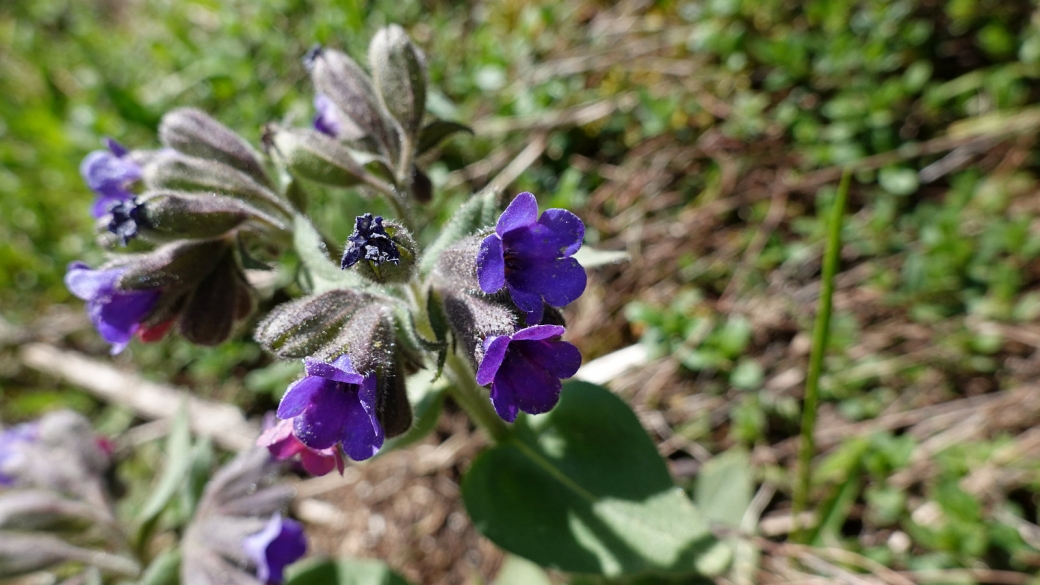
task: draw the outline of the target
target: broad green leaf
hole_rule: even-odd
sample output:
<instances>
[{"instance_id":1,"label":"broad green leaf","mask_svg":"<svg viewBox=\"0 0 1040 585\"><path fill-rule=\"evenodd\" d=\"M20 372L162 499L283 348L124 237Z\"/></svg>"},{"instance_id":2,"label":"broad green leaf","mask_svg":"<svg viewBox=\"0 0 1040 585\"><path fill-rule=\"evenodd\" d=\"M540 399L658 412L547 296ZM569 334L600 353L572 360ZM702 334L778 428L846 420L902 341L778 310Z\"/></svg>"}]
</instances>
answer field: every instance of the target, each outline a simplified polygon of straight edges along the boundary
<instances>
[{"instance_id":1,"label":"broad green leaf","mask_svg":"<svg viewBox=\"0 0 1040 585\"><path fill-rule=\"evenodd\" d=\"M313 281L313 292L316 294L337 288L360 288L360 280L353 272L341 270L337 264L333 262L328 253L328 248L322 237L307 217L301 214L296 214L294 221L294 246L303 264L307 269Z\"/></svg>"},{"instance_id":2,"label":"broad green leaf","mask_svg":"<svg viewBox=\"0 0 1040 585\"><path fill-rule=\"evenodd\" d=\"M290 568L290 576L285 585L409 585L409 582L399 575L391 571L386 565L379 561L363 559L342 559L335 561L319 561L296 568Z\"/></svg>"},{"instance_id":3,"label":"broad green leaf","mask_svg":"<svg viewBox=\"0 0 1040 585\"><path fill-rule=\"evenodd\" d=\"M167 441L165 451L166 460L161 477L138 516L139 523L143 526L149 525L156 520L176 492L187 479L192 460L191 440L187 408L188 404L184 403L173 421Z\"/></svg>"},{"instance_id":4,"label":"broad green leaf","mask_svg":"<svg viewBox=\"0 0 1040 585\"><path fill-rule=\"evenodd\" d=\"M461 239L476 232L482 228L492 226L494 217L498 211L494 193L484 191L472 197L458 209L447 224L443 227L439 236L430 245L427 249L420 266L422 272L427 273L432 269L441 253L452 244Z\"/></svg>"},{"instance_id":5,"label":"broad green leaf","mask_svg":"<svg viewBox=\"0 0 1040 585\"><path fill-rule=\"evenodd\" d=\"M694 492L694 500L709 521L718 522L731 527L739 528L743 516L753 496L753 483L751 463L746 451L739 449L732 449L710 460L703 466L698 475Z\"/></svg>"},{"instance_id":6,"label":"broad green leaf","mask_svg":"<svg viewBox=\"0 0 1040 585\"><path fill-rule=\"evenodd\" d=\"M712 536L705 518L673 483L665 464L628 405L601 386L580 382L565 383L558 406L551 412L532 421L528 416L516 424L514 437L484 452L474 461L462 484L464 502L477 528L502 548L546 567L569 572L604 574L611 577L648 572L683 574L716 574L726 568L730 551Z\"/></svg>"},{"instance_id":7,"label":"broad green leaf","mask_svg":"<svg viewBox=\"0 0 1040 585\"><path fill-rule=\"evenodd\" d=\"M492 585L552 585L552 581L543 569L536 564L526 559L513 555L507 555Z\"/></svg>"}]
</instances>

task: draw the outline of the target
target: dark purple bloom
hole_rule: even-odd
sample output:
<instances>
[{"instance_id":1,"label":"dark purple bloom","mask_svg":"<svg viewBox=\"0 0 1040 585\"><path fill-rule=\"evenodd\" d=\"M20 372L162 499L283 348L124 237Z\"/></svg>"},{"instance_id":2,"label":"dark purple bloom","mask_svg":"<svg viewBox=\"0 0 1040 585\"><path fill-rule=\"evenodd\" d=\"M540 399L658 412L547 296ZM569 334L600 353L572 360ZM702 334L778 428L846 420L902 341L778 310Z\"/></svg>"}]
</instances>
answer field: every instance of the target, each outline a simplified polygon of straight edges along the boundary
<instances>
[{"instance_id":1,"label":"dark purple bloom","mask_svg":"<svg viewBox=\"0 0 1040 585\"><path fill-rule=\"evenodd\" d=\"M124 246L137 235L141 227L149 227L142 213L142 207L132 195L130 199L116 201L110 204L108 211L111 217L107 227L108 231L116 235Z\"/></svg>"},{"instance_id":2,"label":"dark purple bloom","mask_svg":"<svg viewBox=\"0 0 1040 585\"><path fill-rule=\"evenodd\" d=\"M398 265L400 264L400 253L396 244L386 231L382 224L384 218L367 213L356 217L354 233L348 237L347 246L341 261L341 268L346 269L354 265L360 260L366 260L378 265L388 262Z\"/></svg>"},{"instance_id":3,"label":"dark purple bloom","mask_svg":"<svg viewBox=\"0 0 1040 585\"><path fill-rule=\"evenodd\" d=\"M363 460L372 457L384 443L384 433L376 413L376 396L377 382L375 374L364 376L356 371L347 355L343 355L330 364L309 358L305 359L306 376L291 385L282 399L276 414L280 419L293 419L293 430L296 437L306 446L316 450L328 449L340 443L348 457L354 460Z\"/></svg>"},{"instance_id":4,"label":"dark purple bloom","mask_svg":"<svg viewBox=\"0 0 1040 585\"><path fill-rule=\"evenodd\" d=\"M243 539L242 545L249 558L257 565L257 579L268 585L276 585L283 582L285 568L303 556L307 548L307 542L302 526L297 522L291 519L282 518L280 513L276 513L261 532L254 534Z\"/></svg>"},{"instance_id":5,"label":"dark purple bloom","mask_svg":"<svg viewBox=\"0 0 1040 585\"><path fill-rule=\"evenodd\" d=\"M142 322L150 315L160 296L160 290L121 291L116 288L116 283L124 270L119 268L103 270L95 270L80 262L73 262L68 266L65 282L68 289L77 297L87 302L88 313L95 327L104 339L113 344L112 355L121 352L128 344L140 327Z\"/></svg>"},{"instance_id":6,"label":"dark purple bloom","mask_svg":"<svg viewBox=\"0 0 1040 585\"><path fill-rule=\"evenodd\" d=\"M344 469L344 460L337 445L324 449L312 449L301 442L293 433L293 422L289 420L281 420L264 431L257 440L257 445L266 447L275 459L284 460L300 455L303 468L309 473L316 476L322 476L336 468L342 476Z\"/></svg>"},{"instance_id":7,"label":"dark purple bloom","mask_svg":"<svg viewBox=\"0 0 1040 585\"><path fill-rule=\"evenodd\" d=\"M562 386L561 379L573 376L581 365L581 354L575 346L559 339L566 329L560 325L537 325L528 327L508 336L489 336L483 341L484 354L477 371L476 380L481 385L492 384L490 397L499 416L509 422L514 422L519 410L533 415L548 412L557 404Z\"/></svg>"},{"instance_id":8,"label":"dark purple bloom","mask_svg":"<svg viewBox=\"0 0 1040 585\"><path fill-rule=\"evenodd\" d=\"M99 218L106 214L110 206L117 202L130 199L133 195L129 190L130 185L142 178L141 167L131 159L126 148L112 138L105 138L106 150L100 150L89 153L81 163L80 172L89 188L99 196L92 209L92 216Z\"/></svg>"},{"instance_id":9,"label":"dark purple bloom","mask_svg":"<svg viewBox=\"0 0 1040 585\"><path fill-rule=\"evenodd\" d=\"M17 468L21 466L26 458L25 447L37 439L39 431L39 424L34 422L16 425L0 432L0 485L13 485L16 479Z\"/></svg>"},{"instance_id":10,"label":"dark purple bloom","mask_svg":"<svg viewBox=\"0 0 1040 585\"><path fill-rule=\"evenodd\" d=\"M313 124L314 129L331 137L335 138L339 136L342 131L342 115L337 107L328 97L322 94L317 94L314 99L314 106L317 113L314 119Z\"/></svg>"},{"instance_id":11,"label":"dark purple bloom","mask_svg":"<svg viewBox=\"0 0 1040 585\"><path fill-rule=\"evenodd\" d=\"M586 287L586 275L583 268L572 256L581 246L584 235L584 225L576 215L564 209L548 209L538 216L537 201L531 193L524 192L517 196L499 218L495 232L482 241L477 257L477 273L480 289L489 294L507 288L515 305L527 314L527 324L540 323L543 311L543 301L554 307L561 307L577 299Z\"/></svg>"}]
</instances>

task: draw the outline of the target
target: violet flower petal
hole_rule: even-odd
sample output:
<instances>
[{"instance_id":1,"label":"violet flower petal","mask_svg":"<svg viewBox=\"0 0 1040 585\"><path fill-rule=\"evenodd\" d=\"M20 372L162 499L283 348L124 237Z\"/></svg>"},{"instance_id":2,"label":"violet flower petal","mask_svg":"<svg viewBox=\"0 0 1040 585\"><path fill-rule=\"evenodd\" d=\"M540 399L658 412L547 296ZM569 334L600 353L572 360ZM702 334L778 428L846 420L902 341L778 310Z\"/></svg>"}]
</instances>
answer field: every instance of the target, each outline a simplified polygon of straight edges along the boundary
<instances>
[{"instance_id":1,"label":"violet flower petal","mask_svg":"<svg viewBox=\"0 0 1040 585\"><path fill-rule=\"evenodd\" d=\"M486 385L492 383L498 370L501 365L510 342L510 336L496 336L487 338L484 343L485 347L485 352L477 371L476 376L477 383L481 385Z\"/></svg>"},{"instance_id":2,"label":"violet flower petal","mask_svg":"<svg viewBox=\"0 0 1040 585\"><path fill-rule=\"evenodd\" d=\"M285 567L302 557L306 553L307 543L302 526L294 520L282 518L280 514L276 513L261 532L254 534L243 539L242 545L249 558L256 564L258 580L267 585L283 583Z\"/></svg>"},{"instance_id":3,"label":"violet flower petal","mask_svg":"<svg viewBox=\"0 0 1040 585\"><path fill-rule=\"evenodd\" d=\"M325 379L315 376L307 376L292 383L282 398L276 413L280 419L290 419L301 415L311 403L314 397L326 383Z\"/></svg>"},{"instance_id":4,"label":"violet flower petal","mask_svg":"<svg viewBox=\"0 0 1040 585\"><path fill-rule=\"evenodd\" d=\"M538 206L537 201L533 194L526 192L522 192L516 196L500 217L496 225L496 232L500 237L512 230L535 223L538 217Z\"/></svg>"},{"instance_id":5,"label":"violet flower petal","mask_svg":"<svg viewBox=\"0 0 1040 585\"><path fill-rule=\"evenodd\" d=\"M506 268L501 239L497 234L491 234L482 241L477 257L477 273L479 285L482 291L488 294L496 292L505 286L505 272Z\"/></svg>"}]
</instances>

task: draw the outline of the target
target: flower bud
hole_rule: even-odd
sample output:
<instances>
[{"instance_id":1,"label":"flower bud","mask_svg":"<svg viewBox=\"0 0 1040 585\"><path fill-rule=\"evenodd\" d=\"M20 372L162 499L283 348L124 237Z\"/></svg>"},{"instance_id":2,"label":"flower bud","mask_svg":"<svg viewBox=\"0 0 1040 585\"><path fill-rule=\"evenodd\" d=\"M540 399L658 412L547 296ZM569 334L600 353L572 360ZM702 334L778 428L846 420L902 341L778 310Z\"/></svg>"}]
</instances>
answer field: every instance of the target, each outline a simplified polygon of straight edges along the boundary
<instances>
[{"instance_id":1,"label":"flower bud","mask_svg":"<svg viewBox=\"0 0 1040 585\"><path fill-rule=\"evenodd\" d=\"M374 301L369 295L345 289L336 289L314 296L306 297L278 305L259 323L254 334L255 339L267 350L282 358L291 359L301 359L311 355L335 353L338 349L327 347L336 337L346 322L357 310Z\"/></svg>"},{"instance_id":2,"label":"flower bud","mask_svg":"<svg viewBox=\"0 0 1040 585\"><path fill-rule=\"evenodd\" d=\"M205 239L219 237L249 221L257 221L287 232L289 228L281 220L271 216L248 204L232 197L209 194L196 194L171 191L158 191L145 194L139 201L138 225L144 234L155 237L173 239Z\"/></svg>"},{"instance_id":3,"label":"flower bud","mask_svg":"<svg viewBox=\"0 0 1040 585\"><path fill-rule=\"evenodd\" d=\"M398 140L392 124L383 113L382 106L369 78L358 64L347 55L339 51L319 48L310 54L310 62L312 79L317 92L326 96L363 131L374 139L393 161L397 158Z\"/></svg>"},{"instance_id":4,"label":"flower bud","mask_svg":"<svg viewBox=\"0 0 1040 585\"><path fill-rule=\"evenodd\" d=\"M342 353L348 355L353 366L359 373L364 374L386 369L395 363L395 351L397 344L395 325L392 308L379 303L372 303L358 309L346 323L329 348L338 348L338 354L335 350L327 353L323 351L315 354L313 358L324 361L330 361Z\"/></svg>"},{"instance_id":5,"label":"flower bud","mask_svg":"<svg viewBox=\"0 0 1040 585\"><path fill-rule=\"evenodd\" d=\"M270 186L271 182L263 168L258 155L241 137L200 110L189 108L178 108L164 115L159 125L159 138L164 145L190 156L218 161L245 173L264 185Z\"/></svg>"},{"instance_id":6,"label":"flower bud","mask_svg":"<svg viewBox=\"0 0 1040 585\"><path fill-rule=\"evenodd\" d=\"M126 291L161 288L171 291L186 291L206 277L230 250L229 243L221 239L209 240L182 240L166 244L150 252L142 254L128 255L119 260L119 267L124 268L116 284L117 289Z\"/></svg>"},{"instance_id":7,"label":"flower bud","mask_svg":"<svg viewBox=\"0 0 1040 585\"><path fill-rule=\"evenodd\" d=\"M372 71L374 84L386 109L401 125L407 134L414 137L419 131L425 109L427 74L425 59L422 53L411 41L404 29L395 24L379 30L371 41L369 49L369 60Z\"/></svg>"},{"instance_id":8,"label":"flower bud","mask_svg":"<svg viewBox=\"0 0 1040 585\"><path fill-rule=\"evenodd\" d=\"M201 280L187 299L178 322L179 331L187 340L200 345L212 346L220 344L230 336L235 321L248 316L252 309L251 290L240 271L229 249L212 271Z\"/></svg>"},{"instance_id":9,"label":"flower bud","mask_svg":"<svg viewBox=\"0 0 1040 585\"><path fill-rule=\"evenodd\" d=\"M375 155L352 150L336 140L318 131L304 128L283 129L271 124L265 135L265 143L293 174L306 179L324 184L342 187L374 182L377 177L384 180L392 178L392 173L385 162Z\"/></svg>"},{"instance_id":10,"label":"flower bud","mask_svg":"<svg viewBox=\"0 0 1040 585\"><path fill-rule=\"evenodd\" d=\"M406 377L399 361L390 368L385 369L377 378L377 391L376 414L387 438L395 437L405 432L412 426L412 410L407 394L405 383Z\"/></svg>"},{"instance_id":11,"label":"flower bud","mask_svg":"<svg viewBox=\"0 0 1040 585\"><path fill-rule=\"evenodd\" d=\"M382 284L408 282L413 274L416 263L416 244L410 233L400 224L392 220L384 221L382 217L366 213L356 218L354 232L349 237L341 262L341 268L345 269L355 266L358 274L372 281Z\"/></svg>"},{"instance_id":12,"label":"flower bud","mask_svg":"<svg viewBox=\"0 0 1040 585\"><path fill-rule=\"evenodd\" d=\"M461 343L474 365L479 364L483 357L483 341L490 336L511 335L517 329L517 317L507 302L479 297L455 290L441 290L444 303L444 313L457 342Z\"/></svg>"},{"instance_id":13,"label":"flower bud","mask_svg":"<svg viewBox=\"0 0 1040 585\"><path fill-rule=\"evenodd\" d=\"M143 179L146 186L153 190L165 190L170 189L180 191L217 193L234 197L242 200L269 214L288 217L290 215L287 203L249 175L222 163L184 155L170 149L166 149L149 158L143 167Z\"/></svg>"}]
</instances>

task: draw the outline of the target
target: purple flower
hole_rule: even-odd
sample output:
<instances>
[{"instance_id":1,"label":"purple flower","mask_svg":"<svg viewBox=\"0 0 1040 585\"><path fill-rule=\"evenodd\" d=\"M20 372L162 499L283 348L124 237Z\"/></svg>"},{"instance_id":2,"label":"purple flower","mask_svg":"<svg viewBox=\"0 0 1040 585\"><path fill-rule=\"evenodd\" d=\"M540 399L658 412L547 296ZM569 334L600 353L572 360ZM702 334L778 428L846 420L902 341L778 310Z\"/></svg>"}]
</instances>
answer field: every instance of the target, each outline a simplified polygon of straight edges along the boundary
<instances>
[{"instance_id":1,"label":"purple flower","mask_svg":"<svg viewBox=\"0 0 1040 585\"><path fill-rule=\"evenodd\" d=\"M39 425L36 421L17 425L0 432L0 485L9 486L15 484L17 469L24 463L26 456L24 450L26 446L36 441L39 433Z\"/></svg>"},{"instance_id":2,"label":"purple flower","mask_svg":"<svg viewBox=\"0 0 1040 585\"><path fill-rule=\"evenodd\" d=\"M108 231L116 235L123 246L128 245L129 241L137 236L141 227L149 227L148 223L142 213L142 206L137 201L136 197L131 196L129 199L112 202L108 207L107 211L111 218L107 226Z\"/></svg>"},{"instance_id":3,"label":"purple flower","mask_svg":"<svg viewBox=\"0 0 1040 585\"><path fill-rule=\"evenodd\" d=\"M342 476L344 469L344 461L337 445L324 449L313 449L308 447L293 435L293 424L291 420L281 420L264 431L257 440L257 445L266 447L275 459L282 460L293 458L299 453L303 468L309 473L316 476L322 476L337 468Z\"/></svg>"},{"instance_id":4,"label":"purple flower","mask_svg":"<svg viewBox=\"0 0 1040 585\"><path fill-rule=\"evenodd\" d=\"M378 265L388 262L398 265L400 264L400 251L382 224L383 220L382 216L373 216L370 212L356 218L354 232L348 238L347 246L341 261L341 269L347 269L363 259Z\"/></svg>"},{"instance_id":5,"label":"purple flower","mask_svg":"<svg viewBox=\"0 0 1040 585\"><path fill-rule=\"evenodd\" d=\"M249 558L257 565L257 579L268 585L276 585L283 582L284 568L302 557L307 550L307 541L301 525L294 520L282 518L280 513L276 513L261 532L249 536L242 540L242 545Z\"/></svg>"},{"instance_id":6,"label":"purple flower","mask_svg":"<svg viewBox=\"0 0 1040 585\"><path fill-rule=\"evenodd\" d=\"M106 149L92 152L85 157L80 166L80 172L89 188L99 196L92 209L92 215L97 219L106 214L113 203L130 199L133 195L129 190L130 185L142 178L141 167L131 159L126 148L118 142L110 138L105 138Z\"/></svg>"},{"instance_id":7,"label":"purple flower","mask_svg":"<svg viewBox=\"0 0 1040 585\"><path fill-rule=\"evenodd\" d=\"M586 275L582 267L572 256L581 246L584 235L584 225L576 215L564 209L548 209L539 216L536 198L530 193L524 192L517 196L499 218L494 232L482 241L477 257L477 274L480 287L488 295L507 287L515 305L527 314L527 324L540 323L543 311L543 301L554 307L561 307L577 299L586 287Z\"/></svg>"},{"instance_id":8,"label":"purple flower","mask_svg":"<svg viewBox=\"0 0 1040 585\"><path fill-rule=\"evenodd\" d=\"M384 443L384 432L376 414L376 375L363 376L356 371L347 355L343 355L330 364L309 358L305 359L306 376L291 385L282 399L276 414L280 419L293 419L294 435L306 446L316 450L328 449L341 442L344 452L353 460L363 460L372 457Z\"/></svg>"},{"instance_id":9,"label":"purple flower","mask_svg":"<svg viewBox=\"0 0 1040 585\"><path fill-rule=\"evenodd\" d=\"M322 94L317 94L314 98L314 106L317 113L314 119L313 124L314 129L329 136L334 138L338 137L342 130L341 114L333 102L326 96Z\"/></svg>"},{"instance_id":10,"label":"purple flower","mask_svg":"<svg viewBox=\"0 0 1040 585\"><path fill-rule=\"evenodd\" d=\"M66 287L77 297L87 302L88 313L96 329L105 340L113 344L111 354L117 354L123 350L141 326L141 322L150 315L160 296L160 290L121 291L116 288L116 283L123 272L121 268L98 270L91 269L83 262L73 262L68 267L65 279Z\"/></svg>"},{"instance_id":11,"label":"purple flower","mask_svg":"<svg viewBox=\"0 0 1040 585\"><path fill-rule=\"evenodd\" d=\"M513 422L519 410L531 414L545 413L552 409L558 401L562 385L560 379L574 376L581 364L581 354L575 346L559 339L565 330L561 325L538 325L528 327L508 336L489 336L483 341L484 354L475 377L479 385L491 385L490 397L499 416L509 422Z\"/></svg>"}]
</instances>

